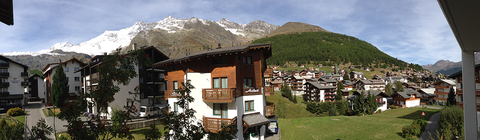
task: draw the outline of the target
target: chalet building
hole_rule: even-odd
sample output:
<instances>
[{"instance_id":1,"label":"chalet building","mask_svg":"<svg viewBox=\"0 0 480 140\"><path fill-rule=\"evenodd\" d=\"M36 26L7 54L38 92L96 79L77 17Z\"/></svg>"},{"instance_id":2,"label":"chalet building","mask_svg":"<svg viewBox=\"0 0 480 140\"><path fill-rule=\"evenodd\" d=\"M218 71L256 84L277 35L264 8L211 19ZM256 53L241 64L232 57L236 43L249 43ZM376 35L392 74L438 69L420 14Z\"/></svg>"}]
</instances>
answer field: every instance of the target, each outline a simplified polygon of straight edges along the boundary
<instances>
[{"instance_id":1,"label":"chalet building","mask_svg":"<svg viewBox=\"0 0 480 140\"><path fill-rule=\"evenodd\" d=\"M221 130L221 124L227 124L236 123L238 131L237 135L237 139L264 139L266 126L270 121L265 117L274 114L274 105L269 106L265 100L265 96L271 95L265 86L266 59L272 56L271 44L254 44L250 45L245 45L221 48L196 52L159 62L154 64L154 67L163 67L167 68L165 75L166 85L165 97L172 108L171 112L183 112L182 108L178 107L176 97L182 96L174 90L182 88L182 83L189 81L194 87L189 94L195 99L189 106L196 110L195 117L203 122L206 131L217 132Z\"/></svg>"},{"instance_id":2,"label":"chalet building","mask_svg":"<svg viewBox=\"0 0 480 140\"><path fill-rule=\"evenodd\" d=\"M335 86L325 86L316 82L309 82L305 83L305 85L306 88L304 97L306 97L306 100L310 102L332 102L335 100L336 88Z\"/></svg>"},{"instance_id":3,"label":"chalet building","mask_svg":"<svg viewBox=\"0 0 480 140\"><path fill-rule=\"evenodd\" d=\"M292 80L291 85L292 94L297 95L302 95L304 94L304 90L306 89L304 84L312 80L312 78L308 76L293 76Z\"/></svg>"},{"instance_id":4,"label":"chalet building","mask_svg":"<svg viewBox=\"0 0 480 140\"><path fill-rule=\"evenodd\" d=\"M28 72L28 66L14 61L6 57L0 55L0 113L5 113L8 109L16 107L21 107L28 104L28 95L26 87L28 86L28 81L27 83L29 73Z\"/></svg>"},{"instance_id":5,"label":"chalet building","mask_svg":"<svg viewBox=\"0 0 480 140\"><path fill-rule=\"evenodd\" d=\"M273 95L274 91L274 87L271 82L273 82L273 69L271 68L267 68L264 73L264 77L263 75L265 81L263 82L265 83L264 90L266 91L265 93L272 95Z\"/></svg>"},{"instance_id":6,"label":"chalet building","mask_svg":"<svg viewBox=\"0 0 480 140\"><path fill-rule=\"evenodd\" d=\"M393 100L393 105L400 107L412 107L419 106L420 104L420 93L410 88L406 88L404 92L397 92L391 95L391 96Z\"/></svg>"},{"instance_id":7,"label":"chalet building","mask_svg":"<svg viewBox=\"0 0 480 140\"><path fill-rule=\"evenodd\" d=\"M61 65L67 78L69 87L69 99L74 99L78 96L77 94L81 89L82 84L81 79L81 74L79 73L75 73L73 72L77 70L84 66L85 66L85 64L79 60L75 58L59 63L52 63L47 65L43 70L43 76L45 85L46 93L44 97L45 99L45 105L48 106L54 105L52 103L51 94L53 81L53 77L55 74L56 69L58 65Z\"/></svg>"},{"instance_id":8,"label":"chalet building","mask_svg":"<svg viewBox=\"0 0 480 140\"><path fill-rule=\"evenodd\" d=\"M350 80L343 80L342 82L344 86L344 89L350 90L354 90L352 89L355 87L355 83Z\"/></svg>"},{"instance_id":9,"label":"chalet building","mask_svg":"<svg viewBox=\"0 0 480 140\"><path fill-rule=\"evenodd\" d=\"M422 105L432 104L434 103L434 99L436 96L436 94L434 94L435 90L435 88L421 88L421 89L417 91L419 92L421 96L420 95L421 101L420 100L421 104Z\"/></svg>"},{"instance_id":10,"label":"chalet building","mask_svg":"<svg viewBox=\"0 0 480 140\"><path fill-rule=\"evenodd\" d=\"M29 94L29 99L30 101L39 100L44 100L45 98L46 92L45 87L45 83L43 78L37 74L34 74L28 78L29 84L28 88Z\"/></svg>"},{"instance_id":11,"label":"chalet building","mask_svg":"<svg viewBox=\"0 0 480 140\"><path fill-rule=\"evenodd\" d=\"M326 86L335 86L336 88L338 81L336 79L324 78L319 78L318 81L326 84L323 85Z\"/></svg>"},{"instance_id":12,"label":"chalet building","mask_svg":"<svg viewBox=\"0 0 480 140\"><path fill-rule=\"evenodd\" d=\"M367 98L369 94L373 94L376 98L377 105L378 107L376 111L380 110L384 111L387 110L388 105L387 102L387 98L391 97L383 92L385 91L373 90L357 90L359 91L355 91L352 96L351 96L346 99L350 102L350 106L353 111L353 106L355 102L354 102L356 97L362 95L365 97L365 100L369 99Z\"/></svg>"},{"instance_id":13,"label":"chalet building","mask_svg":"<svg viewBox=\"0 0 480 140\"><path fill-rule=\"evenodd\" d=\"M138 109L140 109L140 106L155 106L161 108L165 107L167 105L167 101L165 99L164 92L166 88L166 83L164 79L165 67L157 67L153 68L142 65L143 66L134 66L136 72L138 76L130 80L129 85L119 85L120 91L114 95L115 100L109 104L108 110L109 114L107 115L101 114L102 116L107 118L111 118L111 112L113 108L121 109L125 106L134 106ZM85 66L75 71L75 74L80 74L81 78L82 92L88 94L97 89L98 83L102 78L96 68L103 64L104 58L109 56L105 54L103 55L98 55L91 59L89 63ZM151 46L144 48L145 55L154 63L169 59L156 48ZM135 95L129 94L129 92L133 92L137 86L140 86L139 90L140 94L140 103L132 101L130 102L127 101L128 98L133 99ZM87 108L88 112L96 114L98 113L95 106L91 106ZM93 100L91 98L87 98L87 101ZM135 115L139 115L138 113Z\"/></svg>"},{"instance_id":14,"label":"chalet building","mask_svg":"<svg viewBox=\"0 0 480 140\"><path fill-rule=\"evenodd\" d=\"M363 72L359 72L353 71L349 73L350 77L348 78L353 79L365 79Z\"/></svg>"},{"instance_id":15,"label":"chalet building","mask_svg":"<svg viewBox=\"0 0 480 140\"><path fill-rule=\"evenodd\" d=\"M390 82L390 85L394 85L397 81L400 81L402 83L406 83L408 82L406 78L399 76L389 76L391 77L387 77L386 80L389 84Z\"/></svg>"},{"instance_id":16,"label":"chalet building","mask_svg":"<svg viewBox=\"0 0 480 140\"><path fill-rule=\"evenodd\" d=\"M437 96L433 99L435 100L440 104L445 104L447 103L448 95L451 87L452 88L453 88L455 93L456 88L456 84L455 80L451 79L440 79L440 80L436 82L433 85L435 86L435 90L434 94Z\"/></svg>"},{"instance_id":17,"label":"chalet building","mask_svg":"<svg viewBox=\"0 0 480 140\"><path fill-rule=\"evenodd\" d=\"M355 86L357 90L381 90L381 91L385 90L386 84L386 83L380 80L361 80L357 82Z\"/></svg>"},{"instance_id":18,"label":"chalet building","mask_svg":"<svg viewBox=\"0 0 480 140\"><path fill-rule=\"evenodd\" d=\"M456 82L456 86L454 86L456 89L456 100L458 105L463 108L464 104L464 100L463 95L464 97L463 89L464 91L464 86L462 76L462 71L460 71L458 72L453 74L448 77L449 78L454 78L455 82ZM477 111L480 111L480 102L479 104L480 98L480 80L478 76L480 71L480 64L476 64L478 65L475 65L475 72L474 70L475 76L475 84L476 89L475 91L476 95L477 107ZM447 95L443 95L446 96L447 96L446 98L448 98L448 89L446 92ZM442 90L445 91L445 90L446 89Z\"/></svg>"}]
</instances>

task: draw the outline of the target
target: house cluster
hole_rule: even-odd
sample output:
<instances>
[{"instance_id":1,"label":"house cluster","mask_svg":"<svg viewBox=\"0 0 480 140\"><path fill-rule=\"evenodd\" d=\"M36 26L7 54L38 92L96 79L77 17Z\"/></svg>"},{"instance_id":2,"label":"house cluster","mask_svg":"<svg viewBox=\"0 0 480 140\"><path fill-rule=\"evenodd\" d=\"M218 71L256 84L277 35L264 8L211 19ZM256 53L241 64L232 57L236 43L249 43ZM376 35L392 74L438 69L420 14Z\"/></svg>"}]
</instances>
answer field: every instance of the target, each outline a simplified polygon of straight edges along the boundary
<instances>
[{"instance_id":1,"label":"house cluster","mask_svg":"<svg viewBox=\"0 0 480 140\"><path fill-rule=\"evenodd\" d=\"M445 104L447 100L450 88L457 92L459 99L461 95L457 87L458 80L448 79L440 79L440 75L423 72L419 72L413 69L401 70L397 72L384 72L385 76L376 75L371 79L367 79L362 72L352 71L349 73L342 72L337 67L333 67L334 73L322 74L321 71L309 69L291 71L285 71L273 70L273 78L266 82L273 86L275 91L278 91L284 83L290 87L294 95L303 96L305 101L314 102L333 102L335 98L338 82L342 82L344 89L341 91L343 98L349 100L353 107L355 97L362 95L365 96L372 94L377 97L378 109L386 110L388 104L400 107L411 107L429 104ZM402 82L403 91L395 92L388 96L385 91L388 83L396 91L395 82ZM352 80L342 80L345 75ZM461 104L461 99L456 100ZM458 74L453 76L458 78ZM433 79L438 79L435 82Z\"/></svg>"}]
</instances>

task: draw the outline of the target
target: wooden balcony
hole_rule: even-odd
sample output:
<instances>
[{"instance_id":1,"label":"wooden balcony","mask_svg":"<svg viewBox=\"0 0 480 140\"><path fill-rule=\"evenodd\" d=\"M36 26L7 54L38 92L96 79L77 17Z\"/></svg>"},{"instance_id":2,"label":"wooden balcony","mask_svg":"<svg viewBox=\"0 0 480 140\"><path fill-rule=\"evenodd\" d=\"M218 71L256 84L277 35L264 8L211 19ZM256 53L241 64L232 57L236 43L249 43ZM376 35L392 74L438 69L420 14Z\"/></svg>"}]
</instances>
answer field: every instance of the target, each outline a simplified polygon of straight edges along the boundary
<instances>
[{"instance_id":1,"label":"wooden balcony","mask_svg":"<svg viewBox=\"0 0 480 140\"><path fill-rule=\"evenodd\" d=\"M461 95L463 95L463 89L457 88L456 90L456 94ZM476 89L476 96L480 96L480 89Z\"/></svg>"},{"instance_id":2,"label":"wooden balcony","mask_svg":"<svg viewBox=\"0 0 480 140\"><path fill-rule=\"evenodd\" d=\"M267 103L267 105L265 107L265 116L268 116L266 117L270 116L275 115L275 107L274 103Z\"/></svg>"},{"instance_id":3,"label":"wooden balcony","mask_svg":"<svg viewBox=\"0 0 480 140\"><path fill-rule=\"evenodd\" d=\"M235 117L231 119L223 118L215 118L207 117L203 116L203 122L205 130L211 132L218 132L222 130L222 124L225 125L236 124L237 118Z\"/></svg>"},{"instance_id":4,"label":"wooden balcony","mask_svg":"<svg viewBox=\"0 0 480 140\"><path fill-rule=\"evenodd\" d=\"M221 88L219 89L202 89L202 98L204 102L209 102L222 103L226 103L235 102L235 88Z\"/></svg>"},{"instance_id":5,"label":"wooden balcony","mask_svg":"<svg viewBox=\"0 0 480 140\"><path fill-rule=\"evenodd\" d=\"M273 69L269 69L271 68L267 69L266 69L264 73L264 77L273 77Z\"/></svg>"},{"instance_id":6,"label":"wooden balcony","mask_svg":"<svg viewBox=\"0 0 480 140\"><path fill-rule=\"evenodd\" d=\"M269 96L274 94L274 87L272 86L265 86L264 88L265 96Z\"/></svg>"}]
</instances>

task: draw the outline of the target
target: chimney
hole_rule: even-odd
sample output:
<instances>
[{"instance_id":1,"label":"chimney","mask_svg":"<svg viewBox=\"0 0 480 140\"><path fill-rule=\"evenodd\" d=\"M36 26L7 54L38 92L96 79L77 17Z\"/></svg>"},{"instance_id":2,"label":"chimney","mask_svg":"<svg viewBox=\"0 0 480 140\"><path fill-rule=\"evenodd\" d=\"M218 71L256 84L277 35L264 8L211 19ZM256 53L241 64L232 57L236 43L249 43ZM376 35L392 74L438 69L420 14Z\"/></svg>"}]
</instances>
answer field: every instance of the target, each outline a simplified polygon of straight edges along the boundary
<instances>
[{"instance_id":1,"label":"chimney","mask_svg":"<svg viewBox=\"0 0 480 140\"><path fill-rule=\"evenodd\" d=\"M136 47L136 43L133 43L132 48L133 51L137 49L134 47Z\"/></svg>"},{"instance_id":2,"label":"chimney","mask_svg":"<svg viewBox=\"0 0 480 140\"><path fill-rule=\"evenodd\" d=\"M218 48L216 49L220 49L221 48L221 44L219 42L218 44Z\"/></svg>"}]
</instances>

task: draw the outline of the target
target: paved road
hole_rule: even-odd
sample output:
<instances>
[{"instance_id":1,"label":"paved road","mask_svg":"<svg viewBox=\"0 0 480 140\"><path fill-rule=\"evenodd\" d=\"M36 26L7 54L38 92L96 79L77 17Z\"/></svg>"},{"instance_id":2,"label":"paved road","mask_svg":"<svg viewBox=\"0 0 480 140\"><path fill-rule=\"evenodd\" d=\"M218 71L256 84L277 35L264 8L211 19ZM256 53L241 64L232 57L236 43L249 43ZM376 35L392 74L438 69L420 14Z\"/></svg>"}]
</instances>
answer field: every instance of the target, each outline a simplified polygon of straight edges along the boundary
<instances>
[{"instance_id":1,"label":"paved road","mask_svg":"<svg viewBox=\"0 0 480 140\"><path fill-rule=\"evenodd\" d=\"M425 131L423 132L422 133L419 139L420 140L430 140L428 131L429 132L434 136L434 134L436 130L440 130L439 123L438 124L439 120L440 113L435 113L437 114L432 115L428 122L427 123L426 128L425 126Z\"/></svg>"},{"instance_id":2,"label":"paved road","mask_svg":"<svg viewBox=\"0 0 480 140\"><path fill-rule=\"evenodd\" d=\"M28 105L25 106L26 116L26 120L25 122L27 127L25 130L25 136L30 136L32 126L36 125L36 123L42 118L46 118L41 109L45 106L40 102L39 101L37 102L29 102ZM51 134L50 138L54 139L54 136L52 135ZM52 125L49 124L51 127ZM48 120L47 123L48 124Z\"/></svg>"},{"instance_id":3,"label":"paved road","mask_svg":"<svg viewBox=\"0 0 480 140\"><path fill-rule=\"evenodd\" d=\"M265 140L281 140L281 131L279 127L278 129L278 133L276 134L269 134L267 131L267 134L265 136Z\"/></svg>"}]
</instances>

